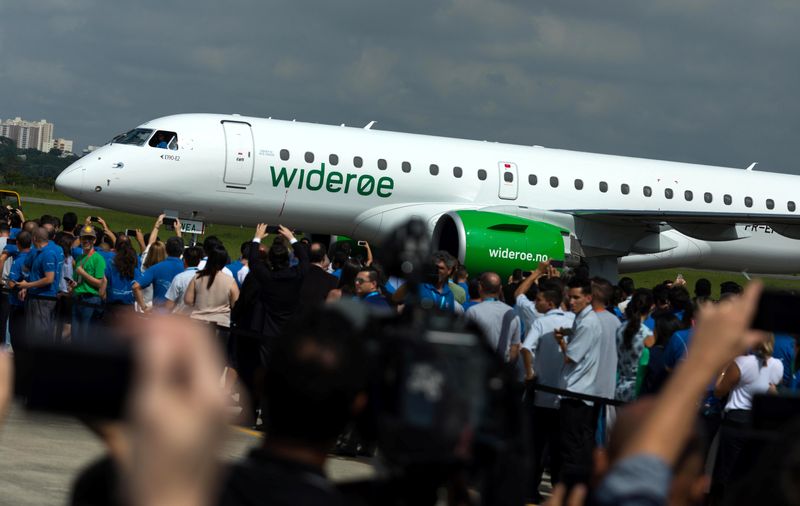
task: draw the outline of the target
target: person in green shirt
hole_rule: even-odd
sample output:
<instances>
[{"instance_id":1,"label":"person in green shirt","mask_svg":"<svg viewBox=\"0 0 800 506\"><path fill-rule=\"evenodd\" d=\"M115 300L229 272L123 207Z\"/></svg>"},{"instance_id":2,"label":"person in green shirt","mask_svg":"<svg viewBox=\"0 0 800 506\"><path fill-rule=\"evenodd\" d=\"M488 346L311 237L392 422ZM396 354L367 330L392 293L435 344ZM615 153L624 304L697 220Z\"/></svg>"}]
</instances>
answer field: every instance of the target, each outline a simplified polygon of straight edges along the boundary
<instances>
[{"instance_id":1,"label":"person in green shirt","mask_svg":"<svg viewBox=\"0 0 800 506\"><path fill-rule=\"evenodd\" d=\"M89 338L89 332L93 324L103 316L103 303L100 292L105 280L104 278L106 266L104 258L96 252L94 246L97 237L94 227L85 224L80 230L80 243L83 253L76 261L74 272L74 280L71 284L73 297L72 324L71 330L73 343L87 342Z\"/></svg>"}]
</instances>

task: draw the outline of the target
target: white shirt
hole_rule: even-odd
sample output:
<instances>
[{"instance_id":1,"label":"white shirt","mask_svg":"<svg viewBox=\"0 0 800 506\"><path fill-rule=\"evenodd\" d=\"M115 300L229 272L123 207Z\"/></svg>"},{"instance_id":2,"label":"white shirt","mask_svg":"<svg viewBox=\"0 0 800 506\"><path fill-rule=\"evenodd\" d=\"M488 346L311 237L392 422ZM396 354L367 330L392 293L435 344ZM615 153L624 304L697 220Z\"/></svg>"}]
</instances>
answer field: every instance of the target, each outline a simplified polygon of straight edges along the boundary
<instances>
[{"instance_id":1,"label":"white shirt","mask_svg":"<svg viewBox=\"0 0 800 506\"><path fill-rule=\"evenodd\" d=\"M781 382L783 374L783 365L780 360L770 357L765 367L760 367L758 358L753 355L736 357L735 362L740 371L740 380L730 393L729 399L724 411L737 410L751 410L753 398L756 394L766 393L771 385L777 385Z\"/></svg>"},{"instance_id":2,"label":"white shirt","mask_svg":"<svg viewBox=\"0 0 800 506\"><path fill-rule=\"evenodd\" d=\"M170 300L176 304L172 312L180 314L190 314L192 309L186 306L184 302L184 296L189 283L190 283L195 276L198 270L198 267L189 267L181 273L174 277L165 295L166 299Z\"/></svg>"},{"instance_id":3,"label":"white shirt","mask_svg":"<svg viewBox=\"0 0 800 506\"><path fill-rule=\"evenodd\" d=\"M531 329L535 320L543 316L543 315L536 310L535 305L525 294L520 294L516 299L514 309L520 317L523 323L525 329Z\"/></svg>"},{"instance_id":4,"label":"white shirt","mask_svg":"<svg viewBox=\"0 0 800 506\"><path fill-rule=\"evenodd\" d=\"M249 267L248 265L244 265L237 273L237 280L239 285L241 286L249 273Z\"/></svg>"},{"instance_id":5,"label":"white shirt","mask_svg":"<svg viewBox=\"0 0 800 506\"><path fill-rule=\"evenodd\" d=\"M554 308L533 322L522 345L523 350L528 350L533 356L532 366L539 383L547 386L560 387L561 372L563 364L563 355L559 346L554 337L554 330L561 328L572 328L575 314ZM559 405L559 395L536 391L534 399L534 405L541 407L557 409Z\"/></svg>"}]
</instances>

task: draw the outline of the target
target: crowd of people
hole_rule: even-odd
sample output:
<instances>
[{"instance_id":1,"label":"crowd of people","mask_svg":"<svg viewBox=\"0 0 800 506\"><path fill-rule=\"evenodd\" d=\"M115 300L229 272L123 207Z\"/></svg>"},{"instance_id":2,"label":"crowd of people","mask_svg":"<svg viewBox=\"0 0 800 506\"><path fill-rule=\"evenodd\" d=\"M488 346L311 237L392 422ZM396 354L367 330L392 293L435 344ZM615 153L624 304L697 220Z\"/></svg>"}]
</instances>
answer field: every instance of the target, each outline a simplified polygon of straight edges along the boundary
<instances>
[{"instance_id":1,"label":"crowd of people","mask_svg":"<svg viewBox=\"0 0 800 506\"><path fill-rule=\"evenodd\" d=\"M101 217L87 217L81 224L74 213L28 220L16 209L0 225L0 262L5 292L0 313L12 349L23 351L33 338L90 345L98 326L117 325L136 317L144 368L130 401L131 451L113 457L132 504L343 504L344 499L323 475L322 468L337 439L366 402L364 350L332 307L340 300L359 300L377 314L394 315L413 302L428 310L457 313L482 333L487 345L523 385L527 438L526 500L535 504L545 501L540 491L553 487L552 504L705 504L725 504L743 501L742 482L779 504L791 504L800 488L756 473L755 461L769 450L749 436L755 395L798 390L797 337L749 330L761 287L722 283L719 302L711 299L711 282L698 280L691 295L682 276L645 289L626 277L614 284L579 267L565 273L544 262L531 272L515 271L507 280L494 272L472 273L447 251L433 252L423 281L411 291L403 279L386 275L365 242L365 250L298 239L283 225L271 238L266 224L259 224L233 260L220 239L209 235L200 245L185 246L178 225L168 232L160 215L149 235L113 231ZM215 456L232 403L242 408L236 422L256 426L267 433L263 444L239 464L221 470ZM90 500L93 487L76 487L76 504L107 504ZM169 378L177 367L194 380L177 384ZM793 445L783 451L798 456Z\"/></svg>"}]
</instances>

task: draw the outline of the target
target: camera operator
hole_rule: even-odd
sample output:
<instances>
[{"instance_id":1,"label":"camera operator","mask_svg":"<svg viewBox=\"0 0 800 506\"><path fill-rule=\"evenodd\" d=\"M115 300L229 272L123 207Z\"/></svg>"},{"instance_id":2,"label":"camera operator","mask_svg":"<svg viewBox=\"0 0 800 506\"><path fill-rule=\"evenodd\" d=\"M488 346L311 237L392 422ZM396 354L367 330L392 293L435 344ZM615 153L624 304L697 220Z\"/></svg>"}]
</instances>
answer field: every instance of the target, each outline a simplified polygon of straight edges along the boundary
<instances>
[{"instance_id":1,"label":"camera operator","mask_svg":"<svg viewBox=\"0 0 800 506\"><path fill-rule=\"evenodd\" d=\"M419 287L419 297L422 308L435 308L441 311L463 313L463 307L455 301L454 294L450 287L449 277L450 273L446 258L440 251L432 255L426 270L426 282L421 283ZM405 284L396 290L392 297L393 302L397 304L405 304L409 285Z\"/></svg>"}]
</instances>

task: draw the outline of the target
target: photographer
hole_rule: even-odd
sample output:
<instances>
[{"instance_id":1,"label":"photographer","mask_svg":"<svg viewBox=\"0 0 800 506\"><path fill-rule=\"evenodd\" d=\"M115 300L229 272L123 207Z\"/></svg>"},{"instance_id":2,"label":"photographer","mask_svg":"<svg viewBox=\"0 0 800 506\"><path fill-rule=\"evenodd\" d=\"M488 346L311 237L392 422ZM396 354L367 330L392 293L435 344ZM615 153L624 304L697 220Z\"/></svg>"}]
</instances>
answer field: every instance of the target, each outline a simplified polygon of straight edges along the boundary
<instances>
[{"instance_id":1,"label":"photographer","mask_svg":"<svg viewBox=\"0 0 800 506\"><path fill-rule=\"evenodd\" d=\"M419 297L423 308L435 308L441 311L463 313L463 307L455 301L454 294L450 287L449 279L450 271L447 262L448 258L439 252L430 256L430 262L426 267L426 282L419 284ZM393 302L397 304L405 304L409 285L405 284L396 290L392 297Z\"/></svg>"},{"instance_id":2,"label":"photographer","mask_svg":"<svg viewBox=\"0 0 800 506\"><path fill-rule=\"evenodd\" d=\"M252 245L249 251L248 264L250 271L243 285L243 292L249 292L246 284L258 286L257 296L261 305L260 314L232 314L233 319L240 318L237 322L240 328L255 330L250 324L254 319L262 322L260 332L263 336L272 337L278 336L282 328L295 313L299 303L299 295L309 264L309 259L306 247L300 244L288 228L279 225L279 234L290 243L295 256L299 262L297 266L291 266L288 248L281 242L277 242L270 247L267 256L268 264L261 259L259 253L259 246L262 240L268 236L267 225L262 223L257 226Z\"/></svg>"}]
</instances>

